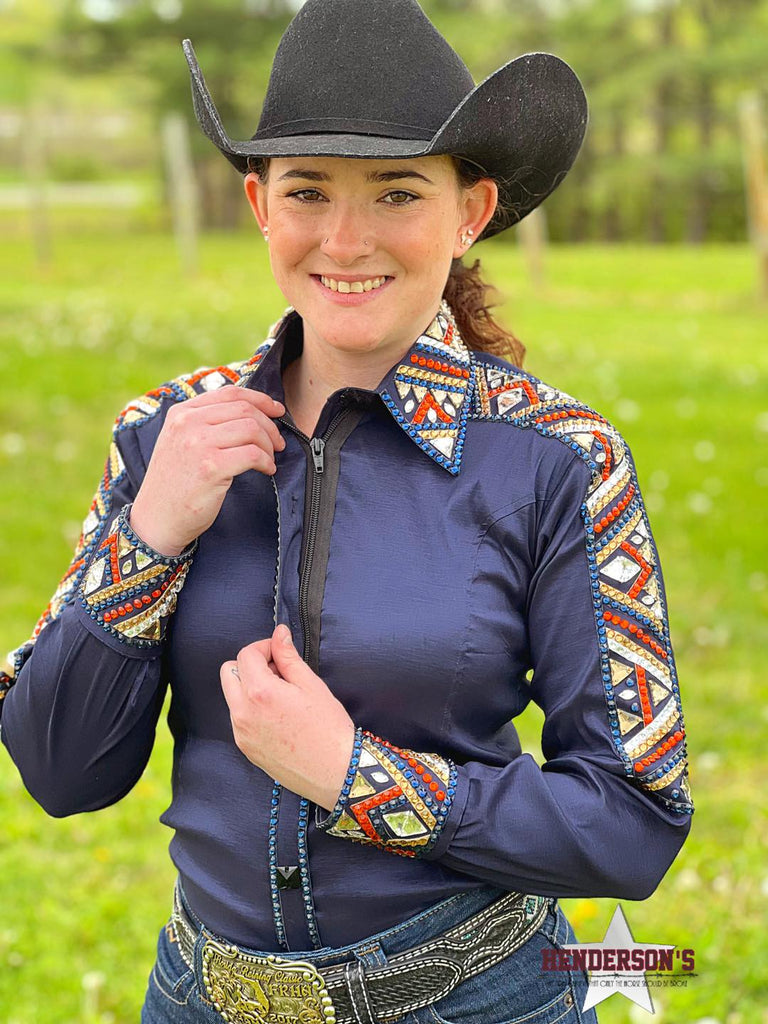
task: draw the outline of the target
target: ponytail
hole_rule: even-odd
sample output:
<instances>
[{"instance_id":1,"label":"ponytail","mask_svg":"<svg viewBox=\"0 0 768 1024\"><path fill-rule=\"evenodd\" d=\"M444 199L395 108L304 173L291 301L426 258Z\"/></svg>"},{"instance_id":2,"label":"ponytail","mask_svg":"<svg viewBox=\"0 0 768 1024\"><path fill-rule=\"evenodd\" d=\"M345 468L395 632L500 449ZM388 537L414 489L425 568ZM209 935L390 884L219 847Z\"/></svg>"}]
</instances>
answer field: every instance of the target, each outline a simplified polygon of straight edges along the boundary
<instances>
[{"instance_id":1,"label":"ponytail","mask_svg":"<svg viewBox=\"0 0 768 1024\"><path fill-rule=\"evenodd\" d=\"M449 276L444 289L443 297L451 308L462 338L470 349L489 352L522 368L526 348L515 335L496 322L490 311L499 301L488 301L498 291L482 279L480 262L477 258L470 268L459 258L453 260ZM460 185L467 189L481 178L488 176L482 169L466 161L453 157Z\"/></svg>"},{"instance_id":2,"label":"ponytail","mask_svg":"<svg viewBox=\"0 0 768 1024\"><path fill-rule=\"evenodd\" d=\"M489 310L494 303L487 301L487 293L496 291L480 277L480 262L478 258L470 268L458 258L453 262L443 295L453 313L462 338L470 349L490 352L521 368L526 349L517 337L497 323Z\"/></svg>"}]
</instances>

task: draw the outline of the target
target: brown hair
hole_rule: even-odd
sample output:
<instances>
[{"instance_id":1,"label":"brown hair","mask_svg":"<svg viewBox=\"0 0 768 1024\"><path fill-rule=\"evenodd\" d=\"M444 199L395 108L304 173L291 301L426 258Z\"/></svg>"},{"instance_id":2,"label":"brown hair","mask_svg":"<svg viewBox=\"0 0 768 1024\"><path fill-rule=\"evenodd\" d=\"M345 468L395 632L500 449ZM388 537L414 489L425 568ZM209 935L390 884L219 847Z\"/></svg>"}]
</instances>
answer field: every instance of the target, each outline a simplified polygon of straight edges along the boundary
<instances>
[{"instance_id":1,"label":"brown hair","mask_svg":"<svg viewBox=\"0 0 768 1024\"><path fill-rule=\"evenodd\" d=\"M489 352L507 360L519 367L524 363L525 347L517 337L498 323L491 314L490 309L499 302L499 290L482 279L480 260L476 259L470 268L461 258L453 260L449 276L444 289L443 296L453 310L462 338L471 349ZM461 188L468 188L487 175L483 169L460 158L452 157ZM500 190L499 206L503 204L502 194Z\"/></svg>"},{"instance_id":2,"label":"brown hair","mask_svg":"<svg viewBox=\"0 0 768 1024\"><path fill-rule=\"evenodd\" d=\"M525 353L525 347L516 336L499 324L491 314L490 309L499 302L497 289L484 281L481 275L480 259L476 259L471 267L464 264L462 258L453 259L443 296L453 311L461 337L470 349L489 352L521 367ZM460 186L467 189L488 174L482 168L456 157L452 157ZM262 182L266 183L269 163L269 159L248 157L248 169L259 176ZM498 208L495 216L503 215L505 211ZM500 192L499 208L503 205Z\"/></svg>"}]
</instances>

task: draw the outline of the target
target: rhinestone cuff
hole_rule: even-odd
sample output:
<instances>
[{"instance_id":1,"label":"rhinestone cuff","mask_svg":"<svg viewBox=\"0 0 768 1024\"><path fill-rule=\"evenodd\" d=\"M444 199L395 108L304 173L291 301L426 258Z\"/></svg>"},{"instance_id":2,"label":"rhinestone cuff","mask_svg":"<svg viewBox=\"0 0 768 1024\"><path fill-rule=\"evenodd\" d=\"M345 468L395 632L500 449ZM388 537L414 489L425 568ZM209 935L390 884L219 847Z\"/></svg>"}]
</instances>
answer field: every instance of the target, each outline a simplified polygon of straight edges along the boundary
<instances>
[{"instance_id":1,"label":"rhinestone cuff","mask_svg":"<svg viewBox=\"0 0 768 1024\"><path fill-rule=\"evenodd\" d=\"M162 555L144 543L131 528L128 519L132 504L127 504L121 510L104 539L99 544L78 588L79 598L88 615L107 632L120 641L135 647L157 647L163 641L168 620L175 610L177 597L185 581L197 544L196 540L176 557Z\"/></svg>"},{"instance_id":2,"label":"rhinestone cuff","mask_svg":"<svg viewBox=\"0 0 768 1024\"><path fill-rule=\"evenodd\" d=\"M332 835L358 842L376 845L396 854L411 857L423 857L435 846L447 819L456 789L457 767L452 761L431 753L419 753L397 747L369 732L358 729L347 775L336 806L325 819L320 819L320 808L316 809L315 822L317 828Z\"/></svg>"}]
</instances>

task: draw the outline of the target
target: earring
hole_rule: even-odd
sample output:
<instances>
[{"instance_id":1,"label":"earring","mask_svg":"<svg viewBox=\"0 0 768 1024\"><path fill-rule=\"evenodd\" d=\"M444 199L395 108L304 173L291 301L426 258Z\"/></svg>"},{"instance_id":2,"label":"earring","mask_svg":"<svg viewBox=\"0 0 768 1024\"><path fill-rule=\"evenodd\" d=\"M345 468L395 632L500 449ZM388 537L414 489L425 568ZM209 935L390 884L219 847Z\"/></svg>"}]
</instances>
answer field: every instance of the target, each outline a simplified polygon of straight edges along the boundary
<instances>
[{"instance_id":1,"label":"earring","mask_svg":"<svg viewBox=\"0 0 768 1024\"><path fill-rule=\"evenodd\" d=\"M472 242L472 237L474 234L473 228L468 228L461 234L460 241L463 246L471 246Z\"/></svg>"},{"instance_id":2,"label":"earring","mask_svg":"<svg viewBox=\"0 0 768 1024\"><path fill-rule=\"evenodd\" d=\"M267 225L265 225L263 229L263 234L264 238L267 243L269 242L269 229Z\"/></svg>"}]
</instances>

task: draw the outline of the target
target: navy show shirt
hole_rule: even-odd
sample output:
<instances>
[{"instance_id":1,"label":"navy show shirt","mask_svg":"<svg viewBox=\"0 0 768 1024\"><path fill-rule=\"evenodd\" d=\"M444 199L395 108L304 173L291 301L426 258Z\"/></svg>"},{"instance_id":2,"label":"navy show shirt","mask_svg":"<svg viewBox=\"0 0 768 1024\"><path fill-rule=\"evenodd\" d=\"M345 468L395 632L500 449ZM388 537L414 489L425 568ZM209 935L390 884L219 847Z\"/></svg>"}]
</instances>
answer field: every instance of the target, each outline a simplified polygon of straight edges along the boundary
<instances>
[{"instance_id":1,"label":"navy show shirt","mask_svg":"<svg viewBox=\"0 0 768 1024\"><path fill-rule=\"evenodd\" d=\"M274 478L251 470L235 478L214 524L176 559L152 551L130 528L130 510L169 408L199 393L224 386L249 387L283 400L282 369L302 352L302 319L289 310L250 360L182 376L130 403L117 418L106 466L72 562L30 640L12 653L0 680L2 737L30 793L54 816L95 810L121 799L139 779L149 758L167 685L173 691L168 723L175 739L171 805L160 819L174 831L170 849L192 908L213 931L245 946L278 952L344 945L391 926L453 894L484 885L552 896L646 898L656 887L687 836L692 808L687 780L684 728L659 564L629 451L619 433L598 413L493 355L468 350L446 304L374 392L349 386L330 395L311 440L298 431L288 413L278 421L287 448L277 454ZM270 636L277 622L287 622L306 661L322 677L359 727L345 785L331 814L277 784L236 748L218 667L252 641ZM512 721L533 699L544 711L542 768L522 750Z\"/></svg>"}]
</instances>

